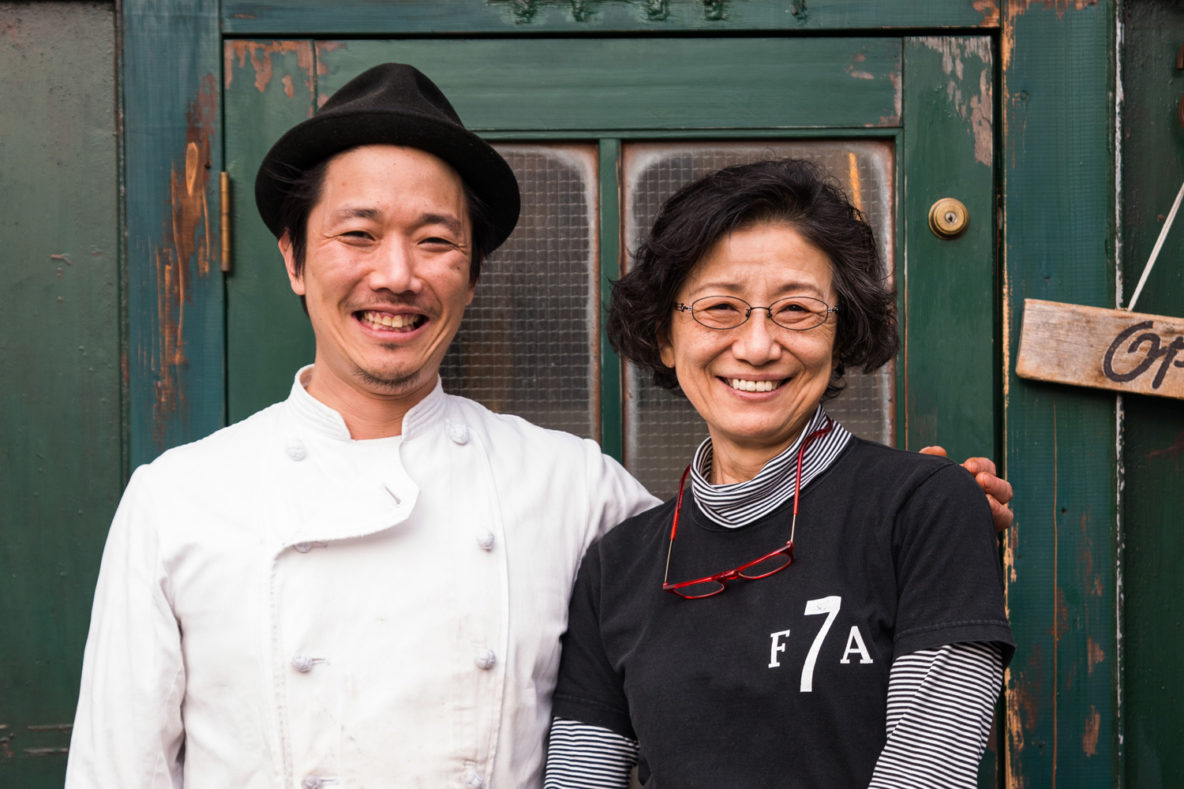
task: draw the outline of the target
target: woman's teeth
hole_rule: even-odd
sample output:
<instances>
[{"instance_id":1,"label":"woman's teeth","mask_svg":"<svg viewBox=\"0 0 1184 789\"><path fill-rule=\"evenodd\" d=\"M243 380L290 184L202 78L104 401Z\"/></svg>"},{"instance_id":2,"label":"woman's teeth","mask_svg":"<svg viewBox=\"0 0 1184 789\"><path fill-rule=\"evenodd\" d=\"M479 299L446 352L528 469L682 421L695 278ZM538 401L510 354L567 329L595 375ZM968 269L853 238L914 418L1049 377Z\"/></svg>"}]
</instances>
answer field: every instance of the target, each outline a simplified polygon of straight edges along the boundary
<instances>
[{"instance_id":1,"label":"woman's teeth","mask_svg":"<svg viewBox=\"0 0 1184 789\"><path fill-rule=\"evenodd\" d=\"M777 387L777 382L769 380L760 381L756 381L741 379L730 379L729 383L732 388L749 392L766 392L771 391Z\"/></svg>"}]
</instances>

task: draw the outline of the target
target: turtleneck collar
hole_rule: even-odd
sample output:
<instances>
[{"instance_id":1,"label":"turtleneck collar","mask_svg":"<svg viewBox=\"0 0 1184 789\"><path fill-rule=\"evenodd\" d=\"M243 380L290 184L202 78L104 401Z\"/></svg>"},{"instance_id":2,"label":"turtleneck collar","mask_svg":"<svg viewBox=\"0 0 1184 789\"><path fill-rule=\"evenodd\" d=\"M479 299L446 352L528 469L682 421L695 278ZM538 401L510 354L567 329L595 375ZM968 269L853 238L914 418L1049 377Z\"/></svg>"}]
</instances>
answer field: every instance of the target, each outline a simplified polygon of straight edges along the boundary
<instances>
[{"instance_id":1,"label":"turtleneck collar","mask_svg":"<svg viewBox=\"0 0 1184 789\"><path fill-rule=\"evenodd\" d=\"M798 450L804 438L825 424L828 416L820 403L815 413L796 440L781 453L767 462L753 479L738 483L713 485L709 482L713 453L711 438L707 438L697 449L691 464L691 488L697 508L715 524L729 528L737 528L759 520L792 498L798 487L802 489L830 466L850 440L851 434L835 421L832 430L810 444L803 455L801 480L795 485Z\"/></svg>"}]
</instances>

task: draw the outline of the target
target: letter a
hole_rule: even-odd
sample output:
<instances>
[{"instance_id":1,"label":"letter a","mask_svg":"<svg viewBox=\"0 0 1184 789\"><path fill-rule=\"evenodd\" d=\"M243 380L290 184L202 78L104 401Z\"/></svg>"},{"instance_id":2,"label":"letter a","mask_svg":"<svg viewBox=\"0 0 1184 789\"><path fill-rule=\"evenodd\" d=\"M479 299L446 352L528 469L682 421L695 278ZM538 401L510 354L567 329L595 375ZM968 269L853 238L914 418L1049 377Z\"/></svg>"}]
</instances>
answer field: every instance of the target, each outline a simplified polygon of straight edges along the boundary
<instances>
[{"instance_id":1,"label":"letter a","mask_svg":"<svg viewBox=\"0 0 1184 789\"><path fill-rule=\"evenodd\" d=\"M850 664L850 654L857 653L860 655L860 664L867 664L873 663L861 634L857 626L852 626L849 635L847 643L842 657L840 661L841 664Z\"/></svg>"}]
</instances>

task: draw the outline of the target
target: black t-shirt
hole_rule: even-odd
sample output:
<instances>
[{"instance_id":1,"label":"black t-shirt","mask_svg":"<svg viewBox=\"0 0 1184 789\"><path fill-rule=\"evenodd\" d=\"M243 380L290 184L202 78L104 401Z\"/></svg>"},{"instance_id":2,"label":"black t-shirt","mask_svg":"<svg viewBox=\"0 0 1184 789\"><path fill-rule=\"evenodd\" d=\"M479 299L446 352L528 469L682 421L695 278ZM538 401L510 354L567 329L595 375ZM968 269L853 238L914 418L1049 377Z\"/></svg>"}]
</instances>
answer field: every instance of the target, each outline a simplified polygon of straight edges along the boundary
<instances>
[{"instance_id":1,"label":"black t-shirt","mask_svg":"<svg viewBox=\"0 0 1184 789\"><path fill-rule=\"evenodd\" d=\"M722 595L686 601L661 590L674 500L625 521L590 547L577 577L553 709L556 716L601 726L640 741L639 773L645 785L665 789L699 787L865 787L884 742L888 673L895 656L957 642L1000 642L1009 660L1013 643L1003 608L1003 580L993 523L982 493L967 471L944 459L903 452L854 438L829 469L804 489L799 509L793 565L766 579L732 581ZM736 567L782 545L788 539L793 501L741 530L713 525L697 510L688 489L670 563L670 582L699 578Z\"/></svg>"}]
</instances>

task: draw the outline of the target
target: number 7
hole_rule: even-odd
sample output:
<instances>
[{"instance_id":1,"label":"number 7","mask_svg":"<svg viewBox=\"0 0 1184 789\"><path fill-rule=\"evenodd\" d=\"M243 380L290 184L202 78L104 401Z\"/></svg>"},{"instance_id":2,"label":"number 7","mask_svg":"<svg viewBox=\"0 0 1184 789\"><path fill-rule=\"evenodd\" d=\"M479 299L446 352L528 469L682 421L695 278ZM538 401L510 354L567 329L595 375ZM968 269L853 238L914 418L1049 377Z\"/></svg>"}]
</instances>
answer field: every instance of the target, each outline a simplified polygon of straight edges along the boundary
<instances>
[{"instance_id":1,"label":"number 7","mask_svg":"<svg viewBox=\"0 0 1184 789\"><path fill-rule=\"evenodd\" d=\"M805 608L805 615L827 614L827 618L815 638L810 648L803 666L800 688L800 692L812 692L813 672L822 643L838 615L841 605L841 596L830 596L823 598L807 601Z\"/></svg>"}]
</instances>

